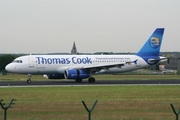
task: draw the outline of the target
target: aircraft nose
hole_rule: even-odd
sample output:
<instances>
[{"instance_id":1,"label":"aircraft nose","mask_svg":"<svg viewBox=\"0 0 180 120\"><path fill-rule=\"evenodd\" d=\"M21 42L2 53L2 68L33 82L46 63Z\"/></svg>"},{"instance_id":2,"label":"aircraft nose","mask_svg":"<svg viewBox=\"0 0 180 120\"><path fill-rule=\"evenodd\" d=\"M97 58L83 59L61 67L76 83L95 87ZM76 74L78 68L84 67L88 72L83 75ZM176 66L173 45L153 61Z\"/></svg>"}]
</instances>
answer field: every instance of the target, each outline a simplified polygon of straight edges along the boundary
<instances>
[{"instance_id":1,"label":"aircraft nose","mask_svg":"<svg viewBox=\"0 0 180 120\"><path fill-rule=\"evenodd\" d=\"M6 65L5 69L7 70L5 71L12 72L13 70L13 68L11 64L7 64L9 65Z\"/></svg>"}]
</instances>

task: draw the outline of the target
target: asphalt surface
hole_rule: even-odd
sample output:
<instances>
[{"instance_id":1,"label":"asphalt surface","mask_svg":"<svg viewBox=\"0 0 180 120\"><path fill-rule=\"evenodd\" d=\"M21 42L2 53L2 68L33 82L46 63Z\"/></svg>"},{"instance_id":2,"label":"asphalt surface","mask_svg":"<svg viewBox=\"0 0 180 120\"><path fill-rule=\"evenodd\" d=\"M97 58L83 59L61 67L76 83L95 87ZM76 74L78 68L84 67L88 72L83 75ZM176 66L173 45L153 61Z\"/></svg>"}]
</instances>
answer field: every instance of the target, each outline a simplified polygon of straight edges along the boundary
<instances>
[{"instance_id":1,"label":"asphalt surface","mask_svg":"<svg viewBox=\"0 0 180 120\"><path fill-rule=\"evenodd\" d=\"M85 80L80 83L75 83L77 82L70 80L72 81L64 80L55 80L57 81L53 80L51 81L49 80L45 81L33 81L29 84L25 82L27 81L14 81L16 82L9 81L5 82L7 81L0 82L0 87L11 86L99 86L103 85L101 86L110 85L180 85L180 80L98 80L94 83L90 83L86 80Z\"/></svg>"}]
</instances>

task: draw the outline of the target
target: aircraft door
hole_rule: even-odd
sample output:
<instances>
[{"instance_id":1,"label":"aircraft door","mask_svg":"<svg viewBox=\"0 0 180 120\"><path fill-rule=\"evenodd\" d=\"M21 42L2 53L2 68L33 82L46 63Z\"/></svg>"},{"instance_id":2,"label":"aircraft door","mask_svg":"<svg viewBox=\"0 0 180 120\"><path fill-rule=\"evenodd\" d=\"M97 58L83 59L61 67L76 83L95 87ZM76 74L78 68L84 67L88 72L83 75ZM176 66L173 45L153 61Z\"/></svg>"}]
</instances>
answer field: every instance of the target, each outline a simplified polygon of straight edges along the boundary
<instances>
[{"instance_id":1,"label":"aircraft door","mask_svg":"<svg viewBox=\"0 0 180 120\"><path fill-rule=\"evenodd\" d=\"M29 59L29 68L34 68L35 67L34 62L34 58L30 56Z\"/></svg>"}]
</instances>

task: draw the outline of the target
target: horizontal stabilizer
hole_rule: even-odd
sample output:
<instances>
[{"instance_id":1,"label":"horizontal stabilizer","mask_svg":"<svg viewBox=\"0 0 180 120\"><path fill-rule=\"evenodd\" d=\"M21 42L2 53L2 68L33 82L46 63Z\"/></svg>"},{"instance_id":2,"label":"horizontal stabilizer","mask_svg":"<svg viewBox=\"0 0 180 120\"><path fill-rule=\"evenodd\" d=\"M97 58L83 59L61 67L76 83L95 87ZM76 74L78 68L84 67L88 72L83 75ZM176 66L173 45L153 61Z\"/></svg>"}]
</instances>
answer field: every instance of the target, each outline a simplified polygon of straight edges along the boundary
<instances>
[{"instance_id":1,"label":"horizontal stabilizer","mask_svg":"<svg viewBox=\"0 0 180 120\"><path fill-rule=\"evenodd\" d=\"M160 61L163 62L167 61L167 58L166 57L162 57L159 59L148 59L148 63L155 63Z\"/></svg>"}]
</instances>

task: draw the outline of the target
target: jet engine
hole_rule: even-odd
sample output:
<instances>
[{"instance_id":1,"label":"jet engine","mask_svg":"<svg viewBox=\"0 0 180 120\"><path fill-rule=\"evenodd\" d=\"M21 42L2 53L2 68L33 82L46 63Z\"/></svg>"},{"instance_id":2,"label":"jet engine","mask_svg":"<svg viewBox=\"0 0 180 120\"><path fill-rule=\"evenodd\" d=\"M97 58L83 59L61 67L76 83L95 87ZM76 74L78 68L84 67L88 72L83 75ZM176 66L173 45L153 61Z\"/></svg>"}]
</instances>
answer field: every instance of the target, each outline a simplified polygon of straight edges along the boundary
<instances>
[{"instance_id":1,"label":"jet engine","mask_svg":"<svg viewBox=\"0 0 180 120\"><path fill-rule=\"evenodd\" d=\"M90 75L87 71L83 70L66 70L64 74L64 77L67 79L84 79L89 77Z\"/></svg>"}]
</instances>

